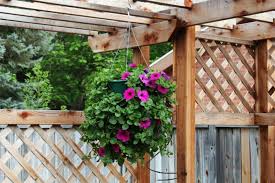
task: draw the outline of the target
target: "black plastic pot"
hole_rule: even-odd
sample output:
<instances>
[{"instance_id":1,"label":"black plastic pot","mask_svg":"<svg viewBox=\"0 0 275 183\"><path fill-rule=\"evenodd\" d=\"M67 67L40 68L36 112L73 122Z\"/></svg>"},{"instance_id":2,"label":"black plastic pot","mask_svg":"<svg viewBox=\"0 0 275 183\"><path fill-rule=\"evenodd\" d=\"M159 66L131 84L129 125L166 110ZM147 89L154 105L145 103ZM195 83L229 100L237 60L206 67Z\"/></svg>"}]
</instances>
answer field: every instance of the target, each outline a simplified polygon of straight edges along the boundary
<instances>
[{"instance_id":1,"label":"black plastic pot","mask_svg":"<svg viewBox=\"0 0 275 183\"><path fill-rule=\"evenodd\" d=\"M123 93L127 88L126 81L124 80L113 80L112 82L111 80L108 84L109 88L114 92L116 93L120 93L123 94Z\"/></svg>"}]
</instances>

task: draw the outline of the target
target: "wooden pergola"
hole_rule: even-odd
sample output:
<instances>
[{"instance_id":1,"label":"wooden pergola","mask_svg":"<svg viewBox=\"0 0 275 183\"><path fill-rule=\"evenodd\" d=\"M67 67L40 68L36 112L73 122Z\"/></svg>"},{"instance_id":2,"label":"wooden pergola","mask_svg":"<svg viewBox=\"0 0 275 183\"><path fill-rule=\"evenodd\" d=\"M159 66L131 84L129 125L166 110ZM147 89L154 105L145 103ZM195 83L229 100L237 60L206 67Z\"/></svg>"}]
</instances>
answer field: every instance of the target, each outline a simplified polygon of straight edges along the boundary
<instances>
[{"instance_id":1,"label":"wooden pergola","mask_svg":"<svg viewBox=\"0 0 275 183\"><path fill-rule=\"evenodd\" d=\"M274 171L275 154L270 154L275 152L273 145L268 142L268 134L275 134L275 129L268 131L268 126L275 126L275 114L269 113L268 104L269 99L268 92L268 47L267 40L275 37L274 17L272 12L275 8L275 0L211 0L194 3L190 0L185 0L181 2L173 0L136 0L151 6L155 4L168 6L165 11L154 12L123 7L118 7L89 3L84 1L68 0L35 0L31 2L16 0L0 0L0 26L16 27L41 30L79 34L89 36L89 44L93 51L98 53L133 47L134 53L133 62L145 64L144 57L149 61L149 45L173 41L174 45L173 51L151 67L160 70L165 70L173 65L173 76L177 84L176 94L177 102L175 118L177 131L177 183L190 183L195 182L195 124L231 125L260 126L260 174L262 183L275 181L275 174L269 174ZM196 39L213 40L222 44L224 42L239 45L256 46L255 71L250 71L255 78L255 92L251 92L255 99L255 111L250 107L238 92L238 88L232 85L234 90L247 108L249 113L225 113L221 112L215 113L203 113L195 114L195 105L196 101L195 92L195 83L197 76L195 70L195 60L201 60L196 52L197 44ZM16 124L34 125L43 118L41 124L70 124L77 125L84 121L83 112L37 111L3 110L0 113L0 119L9 125ZM142 183L150 182L149 170L139 165L137 169L137 180ZM200 42L205 49L212 55L205 42ZM209 98L215 102L216 98ZM275 136L271 142L275 142ZM265 12L265 14L257 15Z\"/></svg>"}]
</instances>

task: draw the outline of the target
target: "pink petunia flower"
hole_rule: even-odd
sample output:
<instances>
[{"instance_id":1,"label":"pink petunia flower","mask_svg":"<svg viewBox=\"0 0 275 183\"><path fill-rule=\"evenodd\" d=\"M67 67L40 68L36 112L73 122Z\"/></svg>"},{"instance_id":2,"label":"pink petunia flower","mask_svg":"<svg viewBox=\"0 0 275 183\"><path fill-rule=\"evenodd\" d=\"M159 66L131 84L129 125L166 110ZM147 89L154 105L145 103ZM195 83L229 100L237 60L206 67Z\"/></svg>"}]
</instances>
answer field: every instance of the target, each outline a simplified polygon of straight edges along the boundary
<instances>
[{"instance_id":1,"label":"pink petunia flower","mask_svg":"<svg viewBox=\"0 0 275 183\"><path fill-rule=\"evenodd\" d=\"M149 80L147 76L145 75L147 74L140 74L139 77L142 83L147 84L148 84Z\"/></svg>"},{"instance_id":2,"label":"pink petunia flower","mask_svg":"<svg viewBox=\"0 0 275 183\"><path fill-rule=\"evenodd\" d=\"M161 75L162 77L167 80L170 80L170 76L169 76L163 71L162 70Z\"/></svg>"},{"instance_id":3,"label":"pink petunia flower","mask_svg":"<svg viewBox=\"0 0 275 183\"><path fill-rule=\"evenodd\" d=\"M128 67L132 68L136 68L138 66L136 64L132 63L128 65L130 66Z\"/></svg>"},{"instance_id":4,"label":"pink petunia flower","mask_svg":"<svg viewBox=\"0 0 275 183\"><path fill-rule=\"evenodd\" d=\"M169 89L164 87L160 85L159 86L158 84L157 89L161 94L165 94L169 92Z\"/></svg>"},{"instance_id":5,"label":"pink petunia flower","mask_svg":"<svg viewBox=\"0 0 275 183\"><path fill-rule=\"evenodd\" d=\"M156 81L154 80L149 80L145 85L151 88L155 89L157 86Z\"/></svg>"},{"instance_id":6,"label":"pink petunia flower","mask_svg":"<svg viewBox=\"0 0 275 183\"><path fill-rule=\"evenodd\" d=\"M127 101L128 101L134 98L135 96L135 89L133 88L129 88L125 90L123 94L124 95L124 99Z\"/></svg>"},{"instance_id":7,"label":"pink petunia flower","mask_svg":"<svg viewBox=\"0 0 275 183\"><path fill-rule=\"evenodd\" d=\"M154 81L158 80L161 76L161 74L157 72L153 73L150 75L150 80L154 80Z\"/></svg>"},{"instance_id":8,"label":"pink petunia flower","mask_svg":"<svg viewBox=\"0 0 275 183\"><path fill-rule=\"evenodd\" d=\"M120 146L118 144L114 144L113 143L112 148L114 151L114 152L119 153L120 151Z\"/></svg>"},{"instance_id":9,"label":"pink petunia flower","mask_svg":"<svg viewBox=\"0 0 275 183\"><path fill-rule=\"evenodd\" d=\"M124 72L121 76L122 81L123 80L126 80L131 74L132 73L125 71L127 72Z\"/></svg>"},{"instance_id":10,"label":"pink petunia flower","mask_svg":"<svg viewBox=\"0 0 275 183\"><path fill-rule=\"evenodd\" d=\"M117 139L123 142L128 142L130 139L130 132L126 130L119 129L116 136Z\"/></svg>"},{"instance_id":11,"label":"pink petunia flower","mask_svg":"<svg viewBox=\"0 0 275 183\"><path fill-rule=\"evenodd\" d=\"M137 94L139 99L143 102L147 102L149 99L149 94L147 90L139 90Z\"/></svg>"},{"instance_id":12,"label":"pink petunia flower","mask_svg":"<svg viewBox=\"0 0 275 183\"><path fill-rule=\"evenodd\" d=\"M105 148L104 147L100 147L98 150L98 154L100 157L104 157L105 155Z\"/></svg>"},{"instance_id":13,"label":"pink petunia flower","mask_svg":"<svg viewBox=\"0 0 275 183\"><path fill-rule=\"evenodd\" d=\"M144 120L146 121L141 121L139 127L143 129L145 129L149 128L151 124L151 120L149 119Z\"/></svg>"}]
</instances>

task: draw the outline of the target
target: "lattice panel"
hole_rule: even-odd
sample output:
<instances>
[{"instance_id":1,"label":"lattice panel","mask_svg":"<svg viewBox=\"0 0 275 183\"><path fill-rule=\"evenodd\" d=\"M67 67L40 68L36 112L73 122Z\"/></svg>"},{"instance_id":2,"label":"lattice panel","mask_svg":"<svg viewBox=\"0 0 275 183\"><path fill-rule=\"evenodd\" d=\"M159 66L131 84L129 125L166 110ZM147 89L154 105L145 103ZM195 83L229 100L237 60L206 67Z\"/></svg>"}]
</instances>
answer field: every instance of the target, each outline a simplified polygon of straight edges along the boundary
<instances>
[{"instance_id":1,"label":"lattice panel","mask_svg":"<svg viewBox=\"0 0 275 183\"><path fill-rule=\"evenodd\" d=\"M275 41L273 38L272 40L268 40L268 75L268 103L269 103L268 107L270 112L274 112L275 110Z\"/></svg>"},{"instance_id":2,"label":"lattice panel","mask_svg":"<svg viewBox=\"0 0 275 183\"><path fill-rule=\"evenodd\" d=\"M66 129L59 127L53 127L46 129L36 126L23 129L13 126L9 126L0 130L0 182L23 182L30 183L34 182L57 183L61 182L66 183L75 183L79 182L84 183L111 183L136 182L136 166L129 163L127 163L122 167L115 163L106 167L103 166L103 163L94 158L90 160L83 159L83 155L87 154L91 151L91 147L80 140L81 134L75 128Z\"/></svg>"},{"instance_id":3,"label":"lattice panel","mask_svg":"<svg viewBox=\"0 0 275 183\"><path fill-rule=\"evenodd\" d=\"M200 46L196 53L196 108L197 112L224 112L243 113L254 112L255 98L254 100L255 92L255 87L254 89L255 82L254 78L255 74L255 57L254 49L244 45L238 45L226 43L226 45L216 41L207 41L198 39L196 44Z\"/></svg>"}]
</instances>

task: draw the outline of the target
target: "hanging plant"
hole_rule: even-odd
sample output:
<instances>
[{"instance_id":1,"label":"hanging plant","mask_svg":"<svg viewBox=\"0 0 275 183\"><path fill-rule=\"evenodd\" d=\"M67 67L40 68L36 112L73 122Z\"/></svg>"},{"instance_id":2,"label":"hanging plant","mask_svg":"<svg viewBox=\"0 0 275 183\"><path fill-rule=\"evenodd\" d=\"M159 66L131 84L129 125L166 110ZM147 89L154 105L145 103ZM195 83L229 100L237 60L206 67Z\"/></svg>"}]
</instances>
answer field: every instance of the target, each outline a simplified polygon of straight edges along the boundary
<instances>
[{"instance_id":1,"label":"hanging plant","mask_svg":"<svg viewBox=\"0 0 275 183\"><path fill-rule=\"evenodd\" d=\"M173 131L173 126L171 121L172 117L172 105L175 103L173 95L175 88L175 84L171 81L169 76L164 72L157 72L147 69L144 70L143 66L137 66L131 63L129 70L123 73L118 69L105 69L92 81L92 87L89 92L85 111L86 121L81 126L83 133L82 140L91 144L93 148L93 155L97 155L105 165L116 161L121 165L126 159L133 163L140 159L142 159L147 152L152 156L159 151L163 154L167 154L166 148L170 141Z\"/></svg>"}]
</instances>

